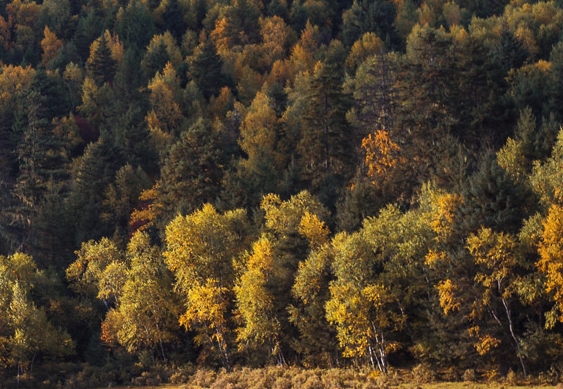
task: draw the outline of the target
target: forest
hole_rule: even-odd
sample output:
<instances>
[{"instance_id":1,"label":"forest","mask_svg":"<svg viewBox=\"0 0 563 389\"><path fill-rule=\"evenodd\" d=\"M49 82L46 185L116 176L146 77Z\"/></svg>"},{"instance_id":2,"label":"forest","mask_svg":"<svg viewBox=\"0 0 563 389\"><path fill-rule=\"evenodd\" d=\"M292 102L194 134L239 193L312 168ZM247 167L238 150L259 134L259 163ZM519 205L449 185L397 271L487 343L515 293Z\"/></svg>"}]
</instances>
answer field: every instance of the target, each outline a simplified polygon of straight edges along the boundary
<instances>
[{"instance_id":1,"label":"forest","mask_svg":"<svg viewBox=\"0 0 563 389\"><path fill-rule=\"evenodd\" d=\"M366 368L383 375L396 368L422 368L450 381L472 372L478 376L563 377L563 16L563 0L0 0L0 387L77 388L129 384L161 368L161 382L179 382L195 372L283 366L309 369Z\"/></svg>"}]
</instances>

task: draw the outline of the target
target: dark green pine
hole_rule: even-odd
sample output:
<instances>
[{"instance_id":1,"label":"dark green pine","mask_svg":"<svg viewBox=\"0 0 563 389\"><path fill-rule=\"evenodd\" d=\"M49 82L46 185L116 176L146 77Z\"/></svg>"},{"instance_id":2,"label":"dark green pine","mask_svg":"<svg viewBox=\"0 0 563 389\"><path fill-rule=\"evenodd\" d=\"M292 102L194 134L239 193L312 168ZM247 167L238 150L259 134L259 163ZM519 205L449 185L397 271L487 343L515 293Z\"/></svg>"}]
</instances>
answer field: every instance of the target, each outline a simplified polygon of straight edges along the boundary
<instances>
[{"instance_id":1,"label":"dark green pine","mask_svg":"<svg viewBox=\"0 0 563 389\"><path fill-rule=\"evenodd\" d=\"M89 66L89 70L90 70L94 79L98 85L102 85L107 82L108 83L112 82L116 73L117 65L116 61L111 56L111 52L104 34L102 34L99 43L99 45L94 54L93 60Z\"/></svg>"},{"instance_id":2,"label":"dark green pine","mask_svg":"<svg viewBox=\"0 0 563 389\"><path fill-rule=\"evenodd\" d=\"M190 75L196 83L206 99L209 100L210 97L219 95L221 88L228 84L228 80L222 71L223 62L221 58L218 54L214 44L209 38L202 44L200 53L195 57L191 64L190 71Z\"/></svg>"}]
</instances>

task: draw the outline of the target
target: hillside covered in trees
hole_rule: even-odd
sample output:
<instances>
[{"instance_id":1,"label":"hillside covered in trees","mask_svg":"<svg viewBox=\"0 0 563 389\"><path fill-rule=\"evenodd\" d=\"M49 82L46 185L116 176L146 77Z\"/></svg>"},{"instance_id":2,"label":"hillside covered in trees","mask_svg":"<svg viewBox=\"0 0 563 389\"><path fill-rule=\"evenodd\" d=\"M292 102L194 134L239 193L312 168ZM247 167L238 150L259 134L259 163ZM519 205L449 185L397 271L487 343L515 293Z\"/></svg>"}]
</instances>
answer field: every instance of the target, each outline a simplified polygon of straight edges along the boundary
<instances>
[{"instance_id":1,"label":"hillside covered in trees","mask_svg":"<svg viewBox=\"0 0 563 389\"><path fill-rule=\"evenodd\" d=\"M159 365L179 374L193 368L232 368L271 365L314 367L368 366L385 374L391 367L423 366L454 379L469 369L503 375L563 375L563 3L559 1L485 0L0 0L0 382L38 387L125 384Z\"/></svg>"}]
</instances>

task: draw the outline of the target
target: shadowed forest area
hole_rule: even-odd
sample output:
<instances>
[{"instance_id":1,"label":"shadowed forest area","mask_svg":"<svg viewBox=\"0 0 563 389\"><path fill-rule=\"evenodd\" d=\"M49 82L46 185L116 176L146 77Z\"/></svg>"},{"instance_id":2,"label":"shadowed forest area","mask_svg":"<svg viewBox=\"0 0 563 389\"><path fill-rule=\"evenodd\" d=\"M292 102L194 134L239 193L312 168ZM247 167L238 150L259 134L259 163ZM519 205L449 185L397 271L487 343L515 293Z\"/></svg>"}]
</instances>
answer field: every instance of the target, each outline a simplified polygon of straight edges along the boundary
<instances>
[{"instance_id":1,"label":"shadowed forest area","mask_svg":"<svg viewBox=\"0 0 563 389\"><path fill-rule=\"evenodd\" d=\"M0 387L81 388L151 383L186 382L192 376L280 366L326 371L353 368L386 378L399 368L450 381L496 377L558 383L563 368L563 2L523 0L0 0Z\"/></svg>"}]
</instances>

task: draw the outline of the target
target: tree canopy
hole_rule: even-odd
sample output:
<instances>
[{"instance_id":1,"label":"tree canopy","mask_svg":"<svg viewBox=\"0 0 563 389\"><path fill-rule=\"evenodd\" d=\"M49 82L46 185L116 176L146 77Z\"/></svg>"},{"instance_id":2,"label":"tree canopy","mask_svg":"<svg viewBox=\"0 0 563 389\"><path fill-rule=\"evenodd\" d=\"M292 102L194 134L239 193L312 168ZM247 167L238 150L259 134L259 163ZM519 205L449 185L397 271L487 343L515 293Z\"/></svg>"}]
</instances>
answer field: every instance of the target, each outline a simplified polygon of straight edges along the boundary
<instances>
[{"instance_id":1,"label":"tree canopy","mask_svg":"<svg viewBox=\"0 0 563 389\"><path fill-rule=\"evenodd\" d=\"M563 359L563 127L563 5L553 0L504 1L230 0L9 0L0 2L0 383L33 387L81 387L83 379L94 385L148 383L151 368L164 367L175 373L157 375L161 381L180 380L192 367L233 369L278 364L311 367L366 366L384 375L396 367L422 366L444 376L460 378L463 372L561 376Z\"/></svg>"}]
</instances>

